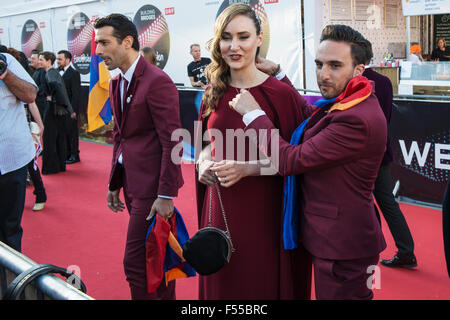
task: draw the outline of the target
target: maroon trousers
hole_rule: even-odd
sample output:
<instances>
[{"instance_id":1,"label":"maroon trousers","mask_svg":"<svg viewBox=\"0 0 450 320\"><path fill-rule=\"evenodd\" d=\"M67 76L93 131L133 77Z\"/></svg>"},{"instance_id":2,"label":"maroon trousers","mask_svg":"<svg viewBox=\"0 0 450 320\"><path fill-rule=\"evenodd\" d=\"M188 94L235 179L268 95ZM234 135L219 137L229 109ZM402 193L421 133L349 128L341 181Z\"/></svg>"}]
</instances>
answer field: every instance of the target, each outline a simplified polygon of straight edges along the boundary
<instances>
[{"instance_id":1,"label":"maroon trousers","mask_svg":"<svg viewBox=\"0 0 450 320\"><path fill-rule=\"evenodd\" d=\"M124 260L124 267L126 278L129 283L132 300L175 300L175 281L170 281L166 287L164 279L161 283L157 290L151 294L147 293L146 260L145 239L148 228L150 224L146 219L149 214L155 198L143 199L137 199L127 195L126 186L124 186L124 193L125 201L130 217L128 228Z\"/></svg>"},{"instance_id":2,"label":"maroon trousers","mask_svg":"<svg viewBox=\"0 0 450 320\"><path fill-rule=\"evenodd\" d=\"M373 274L368 268L371 266L376 266L379 260L379 255L367 258L352 260L329 260L316 257L312 257L314 269L315 295L317 300L371 300L373 297L372 289L368 286L367 281Z\"/></svg>"}]
</instances>

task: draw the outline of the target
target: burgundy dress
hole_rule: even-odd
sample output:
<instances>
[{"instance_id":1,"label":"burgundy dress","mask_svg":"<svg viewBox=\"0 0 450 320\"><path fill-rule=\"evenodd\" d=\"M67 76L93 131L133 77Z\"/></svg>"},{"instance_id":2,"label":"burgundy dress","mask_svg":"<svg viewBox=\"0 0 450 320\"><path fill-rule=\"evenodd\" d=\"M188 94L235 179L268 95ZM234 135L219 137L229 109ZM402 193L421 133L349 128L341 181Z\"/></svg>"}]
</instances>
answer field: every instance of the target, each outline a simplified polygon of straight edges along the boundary
<instances>
[{"instance_id":1,"label":"burgundy dress","mask_svg":"<svg viewBox=\"0 0 450 320\"><path fill-rule=\"evenodd\" d=\"M230 188L226 188L219 186L235 251L232 255L229 263L217 273L209 276L200 276L199 287L199 298L218 300L271 299L308 299L310 291L310 262L303 248L292 251L282 250L282 221L283 177L277 176L257 176L244 178ZM307 104L292 87L270 76L264 83L249 90L261 107L280 130L280 134L288 140L295 129L304 120L303 107ZM223 150L217 150L218 144L212 139L213 160L217 161L224 160L216 157L221 151L225 159L238 160L236 154L236 139L233 158L227 158L225 133L227 129L244 129L245 125L242 120L242 116L229 107L229 103L240 90L230 86L221 99L216 110L204 122L203 128L219 130L223 135ZM209 190L204 185L198 184L197 197L199 207L199 228L208 226ZM224 222L215 188L214 187L212 205L212 225L225 230ZM249 159L248 138L245 145L246 161L255 159Z\"/></svg>"}]
</instances>

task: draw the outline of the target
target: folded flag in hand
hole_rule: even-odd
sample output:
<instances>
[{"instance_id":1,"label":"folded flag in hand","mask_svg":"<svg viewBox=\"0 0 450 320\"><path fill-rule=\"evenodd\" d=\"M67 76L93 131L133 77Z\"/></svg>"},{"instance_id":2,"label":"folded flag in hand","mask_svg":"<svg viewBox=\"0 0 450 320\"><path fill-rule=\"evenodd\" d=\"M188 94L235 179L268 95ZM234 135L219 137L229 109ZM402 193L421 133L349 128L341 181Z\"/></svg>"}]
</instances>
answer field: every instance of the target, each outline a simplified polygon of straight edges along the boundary
<instances>
[{"instance_id":1,"label":"folded flag in hand","mask_svg":"<svg viewBox=\"0 0 450 320\"><path fill-rule=\"evenodd\" d=\"M155 292L164 278L166 283L179 278L185 278L197 275L194 270L184 259L182 255L182 248L189 237L186 227L179 211L175 208L175 214L166 221L157 214L155 216L147 232L145 242L146 256L147 291L150 293Z\"/></svg>"}]
</instances>

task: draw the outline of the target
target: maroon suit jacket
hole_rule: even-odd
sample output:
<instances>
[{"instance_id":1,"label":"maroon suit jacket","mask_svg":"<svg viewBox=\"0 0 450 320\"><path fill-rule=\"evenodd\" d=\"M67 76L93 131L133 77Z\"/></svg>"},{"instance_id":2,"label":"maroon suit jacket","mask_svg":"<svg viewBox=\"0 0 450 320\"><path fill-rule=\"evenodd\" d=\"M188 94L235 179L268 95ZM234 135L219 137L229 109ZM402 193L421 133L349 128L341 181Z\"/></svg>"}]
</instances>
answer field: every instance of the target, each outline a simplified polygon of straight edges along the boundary
<instances>
[{"instance_id":1,"label":"maroon suit jacket","mask_svg":"<svg viewBox=\"0 0 450 320\"><path fill-rule=\"evenodd\" d=\"M302 145L292 146L278 136L273 137L279 141L279 174L284 175L300 175L301 221L300 240L311 254L320 258L338 260L356 259L378 255L386 246L375 212L372 193L377 174L386 146L386 121L377 99L372 92L371 97L349 109L341 111L337 110L329 112L317 120L313 118L306 129ZM254 120L247 128L260 129L270 129L274 127L266 115ZM268 133L268 142L273 144Z\"/></svg>"},{"instance_id":2,"label":"maroon suit jacket","mask_svg":"<svg viewBox=\"0 0 450 320\"><path fill-rule=\"evenodd\" d=\"M175 165L171 158L172 149L179 141L171 141L171 133L180 127L179 103L178 92L174 84L166 73L149 63L141 57L138 62L126 95L131 101L124 101L124 111L122 115L120 100L120 75L110 81L110 101L113 114L115 119L113 133L114 146L109 188L111 190L117 190L125 185L127 194L135 198L155 198L159 195L175 197L183 183L180 165ZM123 167L125 171L126 181L123 181L123 176L122 168L117 161L121 152L123 159Z\"/></svg>"}]
</instances>

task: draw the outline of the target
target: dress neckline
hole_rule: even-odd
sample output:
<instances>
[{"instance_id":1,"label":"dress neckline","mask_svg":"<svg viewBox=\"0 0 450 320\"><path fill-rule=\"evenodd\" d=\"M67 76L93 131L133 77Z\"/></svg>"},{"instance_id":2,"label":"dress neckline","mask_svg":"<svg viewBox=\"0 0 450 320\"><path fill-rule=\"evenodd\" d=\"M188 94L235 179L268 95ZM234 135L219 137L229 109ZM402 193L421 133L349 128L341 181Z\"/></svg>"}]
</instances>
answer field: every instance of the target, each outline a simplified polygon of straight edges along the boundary
<instances>
[{"instance_id":1,"label":"dress neckline","mask_svg":"<svg viewBox=\"0 0 450 320\"><path fill-rule=\"evenodd\" d=\"M268 76L263 82L255 86L246 88L241 88L235 87L231 85L228 85L229 88L233 88L239 90L244 89L249 90L260 86L264 84L270 80L271 76Z\"/></svg>"}]
</instances>

